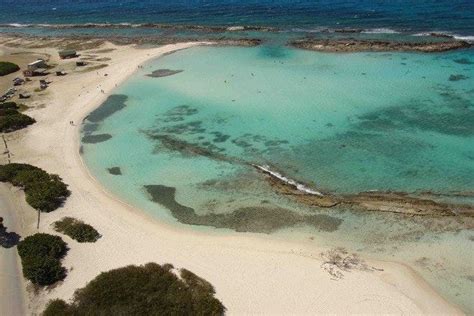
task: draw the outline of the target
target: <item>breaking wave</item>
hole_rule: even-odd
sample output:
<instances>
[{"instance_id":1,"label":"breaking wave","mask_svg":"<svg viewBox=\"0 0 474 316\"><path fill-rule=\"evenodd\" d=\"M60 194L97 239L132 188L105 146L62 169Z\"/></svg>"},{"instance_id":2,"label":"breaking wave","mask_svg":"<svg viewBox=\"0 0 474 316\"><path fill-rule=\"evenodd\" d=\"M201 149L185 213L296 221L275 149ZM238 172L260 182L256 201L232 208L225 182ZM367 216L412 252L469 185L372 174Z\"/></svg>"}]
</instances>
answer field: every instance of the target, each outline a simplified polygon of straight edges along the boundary
<instances>
[{"instance_id":1,"label":"breaking wave","mask_svg":"<svg viewBox=\"0 0 474 316\"><path fill-rule=\"evenodd\" d=\"M469 42L470 43L474 43L474 36L470 35L460 35L445 31L434 31L432 32L424 32L413 34L413 36L425 36L440 37L456 39L456 40Z\"/></svg>"},{"instance_id":2,"label":"breaking wave","mask_svg":"<svg viewBox=\"0 0 474 316\"><path fill-rule=\"evenodd\" d=\"M254 167L273 177L278 179L294 187L298 190L305 193L313 195L322 196L324 196L324 194L318 191L309 188L305 185L294 180L286 177L279 173L279 172L271 170L269 166L267 165L262 165L264 166L253 164Z\"/></svg>"},{"instance_id":3,"label":"breaking wave","mask_svg":"<svg viewBox=\"0 0 474 316\"><path fill-rule=\"evenodd\" d=\"M246 25L242 26L224 26L202 25L169 24L157 23L95 23L73 24L29 24L12 23L8 24L0 24L0 27L7 28L39 28L62 29L96 28L124 29L129 28L147 28L164 29L191 30L214 31L227 31L231 32L236 31L273 31L277 29L272 27Z\"/></svg>"},{"instance_id":4,"label":"breaking wave","mask_svg":"<svg viewBox=\"0 0 474 316\"><path fill-rule=\"evenodd\" d=\"M363 31L362 32L362 33L369 34L397 34L402 33L398 31L393 29L387 28L374 28L372 29L367 29Z\"/></svg>"}]
</instances>

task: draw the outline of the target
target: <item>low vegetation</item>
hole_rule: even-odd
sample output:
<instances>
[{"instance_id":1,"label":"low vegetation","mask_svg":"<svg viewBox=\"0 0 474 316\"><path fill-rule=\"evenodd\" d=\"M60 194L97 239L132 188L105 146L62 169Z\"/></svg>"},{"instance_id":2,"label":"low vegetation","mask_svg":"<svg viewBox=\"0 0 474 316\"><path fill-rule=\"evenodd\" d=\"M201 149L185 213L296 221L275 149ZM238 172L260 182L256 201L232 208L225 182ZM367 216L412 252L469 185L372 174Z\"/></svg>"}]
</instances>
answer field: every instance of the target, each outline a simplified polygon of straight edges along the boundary
<instances>
[{"instance_id":1,"label":"low vegetation","mask_svg":"<svg viewBox=\"0 0 474 316\"><path fill-rule=\"evenodd\" d=\"M24 277L29 280L34 284L42 286L50 285L65 278L66 274L66 270L61 264L61 259L64 257L68 250L67 245L60 237L42 233L38 233L27 237L19 243L17 247L21 260Z\"/></svg>"},{"instance_id":2,"label":"low vegetation","mask_svg":"<svg viewBox=\"0 0 474 316\"><path fill-rule=\"evenodd\" d=\"M43 314L44 316L69 315L224 315L225 307L214 297L215 291L211 284L187 270L181 270L180 278L172 271L173 267L169 265L161 266L155 263L149 263L142 266L129 266L102 273L84 287L75 292L72 302L69 304L61 300L51 300Z\"/></svg>"},{"instance_id":3,"label":"low vegetation","mask_svg":"<svg viewBox=\"0 0 474 316\"><path fill-rule=\"evenodd\" d=\"M0 103L0 110L13 109L18 110L19 108L19 106L14 102L2 102L4 103Z\"/></svg>"},{"instance_id":4,"label":"low vegetation","mask_svg":"<svg viewBox=\"0 0 474 316\"><path fill-rule=\"evenodd\" d=\"M19 66L15 64L10 62L0 61L0 76L4 76L17 71L21 69L20 68Z\"/></svg>"},{"instance_id":5,"label":"low vegetation","mask_svg":"<svg viewBox=\"0 0 474 316\"><path fill-rule=\"evenodd\" d=\"M66 184L64 184L59 176L50 174L40 168L27 164L11 163L13 164L0 165L0 182L10 182L12 185L20 187L24 189L27 203L34 208L43 212L50 212L61 206L65 200L70 194Z\"/></svg>"},{"instance_id":6,"label":"low vegetation","mask_svg":"<svg viewBox=\"0 0 474 316\"><path fill-rule=\"evenodd\" d=\"M67 235L73 239L81 243L88 242L95 242L101 237L97 230L92 226L74 218L70 217L65 217L60 220L54 223L54 229L59 232L63 233Z\"/></svg>"},{"instance_id":7,"label":"low vegetation","mask_svg":"<svg viewBox=\"0 0 474 316\"><path fill-rule=\"evenodd\" d=\"M13 102L7 102L3 103L0 103L0 132L9 133L26 127L36 122L33 118L19 112L19 107Z\"/></svg>"}]
</instances>

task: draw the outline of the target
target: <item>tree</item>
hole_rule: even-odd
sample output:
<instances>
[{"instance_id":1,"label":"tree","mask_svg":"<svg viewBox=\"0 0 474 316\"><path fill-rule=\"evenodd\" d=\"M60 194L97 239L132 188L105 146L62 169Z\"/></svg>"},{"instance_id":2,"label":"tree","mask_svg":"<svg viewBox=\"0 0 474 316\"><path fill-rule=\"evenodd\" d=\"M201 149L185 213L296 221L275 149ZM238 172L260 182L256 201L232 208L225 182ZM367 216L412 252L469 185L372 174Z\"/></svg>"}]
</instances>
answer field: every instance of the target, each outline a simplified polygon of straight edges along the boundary
<instances>
[{"instance_id":1,"label":"tree","mask_svg":"<svg viewBox=\"0 0 474 316\"><path fill-rule=\"evenodd\" d=\"M223 315L226 309L219 300L214 297L214 289L211 284L187 270L181 270L181 278L173 272L173 268L170 264L161 266L155 263L149 263L142 266L129 266L102 273L84 287L76 291L72 301L69 305L63 301L52 301L47 307L43 314L44 316L55 315L169 315Z\"/></svg>"},{"instance_id":2,"label":"tree","mask_svg":"<svg viewBox=\"0 0 474 316\"><path fill-rule=\"evenodd\" d=\"M19 243L17 248L21 259L24 277L31 281L32 283L43 286L46 285L50 285L65 278L66 274L66 269L61 264L61 260L68 250L67 245L59 236L55 236L43 233L39 233L27 237Z\"/></svg>"},{"instance_id":3,"label":"tree","mask_svg":"<svg viewBox=\"0 0 474 316\"><path fill-rule=\"evenodd\" d=\"M17 71L21 69L20 68L19 66L15 64L10 62L0 61L0 76L8 75L9 74Z\"/></svg>"}]
</instances>

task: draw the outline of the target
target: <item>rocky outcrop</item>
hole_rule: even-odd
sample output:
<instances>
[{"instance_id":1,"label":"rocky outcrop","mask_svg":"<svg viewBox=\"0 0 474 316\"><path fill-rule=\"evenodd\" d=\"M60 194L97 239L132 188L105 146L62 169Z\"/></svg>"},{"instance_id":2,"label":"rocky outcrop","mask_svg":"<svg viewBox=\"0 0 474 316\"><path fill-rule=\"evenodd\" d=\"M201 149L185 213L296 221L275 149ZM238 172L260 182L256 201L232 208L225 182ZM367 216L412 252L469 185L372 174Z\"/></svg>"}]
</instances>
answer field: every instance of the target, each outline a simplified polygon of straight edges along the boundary
<instances>
[{"instance_id":1,"label":"rocky outcrop","mask_svg":"<svg viewBox=\"0 0 474 316\"><path fill-rule=\"evenodd\" d=\"M325 52L351 52L370 51L376 52L399 51L433 52L440 52L459 49L468 48L472 45L464 41L451 41L429 42L399 42L393 41L371 40L347 39L301 39L290 42L290 46L302 49Z\"/></svg>"},{"instance_id":2,"label":"rocky outcrop","mask_svg":"<svg viewBox=\"0 0 474 316\"><path fill-rule=\"evenodd\" d=\"M382 192L378 191L370 192L363 192L356 194L339 195L337 194L325 193L320 195L312 194L302 191L290 183L272 175L271 173L263 171L262 169L257 168L255 169L264 175L266 179L276 192L300 203L310 206L329 208L339 206L343 206L358 210L398 213L407 215L420 216L465 216L474 217L474 206L461 204L445 203L429 199L427 195L422 196L415 196L402 192Z\"/></svg>"}]
</instances>

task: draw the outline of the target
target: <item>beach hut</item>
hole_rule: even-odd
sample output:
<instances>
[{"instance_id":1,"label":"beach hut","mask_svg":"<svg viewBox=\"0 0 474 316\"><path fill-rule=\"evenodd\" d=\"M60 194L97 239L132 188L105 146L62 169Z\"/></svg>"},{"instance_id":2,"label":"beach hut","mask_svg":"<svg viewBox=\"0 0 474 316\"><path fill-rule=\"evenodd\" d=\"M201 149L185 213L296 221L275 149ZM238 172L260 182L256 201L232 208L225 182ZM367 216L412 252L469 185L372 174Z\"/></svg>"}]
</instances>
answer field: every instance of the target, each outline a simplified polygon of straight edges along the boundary
<instances>
[{"instance_id":1,"label":"beach hut","mask_svg":"<svg viewBox=\"0 0 474 316\"><path fill-rule=\"evenodd\" d=\"M63 59L74 58L78 56L76 51L74 50L69 49L67 50L63 50L58 52L59 55L61 59Z\"/></svg>"},{"instance_id":2,"label":"beach hut","mask_svg":"<svg viewBox=\"0 0 474 316\"><path fill-rule=\"evenodd\" d=\"M86 62L84 61L76 61L76 66L85 66L86 64Z\"/></svg>"},{"instance_id":3,"label":"beach hut","mask_svg":"<svg viewBox=\"0 0 474 316\"><path fill-rule=\"evenodd\" d=\"M41 59L39 59L27 65L27 69L32 72L40 68L47 68L47 64L46 64L45 60Z\"/></svg>"}]
</instances>

